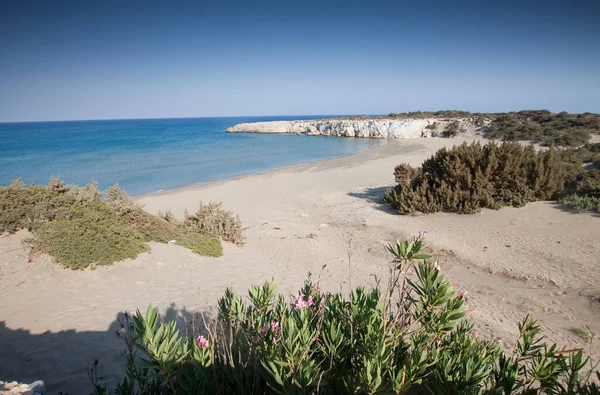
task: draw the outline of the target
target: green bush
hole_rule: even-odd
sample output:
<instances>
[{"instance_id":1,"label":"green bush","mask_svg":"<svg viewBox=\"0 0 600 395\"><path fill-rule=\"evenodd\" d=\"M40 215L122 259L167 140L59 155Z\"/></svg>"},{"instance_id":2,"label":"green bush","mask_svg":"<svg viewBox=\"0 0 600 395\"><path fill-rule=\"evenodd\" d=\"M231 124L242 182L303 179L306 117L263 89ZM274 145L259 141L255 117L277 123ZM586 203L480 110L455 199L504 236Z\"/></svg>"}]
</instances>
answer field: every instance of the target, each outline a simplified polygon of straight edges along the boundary
<instances>
[{"instance_id":1,"label":"green bush","mask_svg":"<svg viewBox=\"0 0 600 395\"><path fill-rule=\"evenodd\" d=\"M588 212L593 212L600 213L600 197L573 195L567 195L559 200L559 202L570 208L575 210L580 213Z\"/></svg>"},{"instance_id":2,"label":"green bush","mask_svg":"<svg viewBox=\"0 0 600 395\"><path fill-rule=\"evenodd\" d=\"M459 123L458 121L454 121L450 123L449 123L442 133L442 136L448 138L452 137L456 137L459 133Z\"/></svg>"},{"instance_id":3,"label":"green bush","mask_svg":"<svg viewBox=\"0 0 600 395\"><path fill-rule=\"evenodd\" d=\"M166 322L159 318L157 310L150 306L144 315L138 311L133 317L125 316L120 333L126 344L127 368L117 390L118 394L375 394L380 393L487 394L538 393L561 394L598 394L599 386L590 379L594 368L582 351L560 349L545 342L535 321L527 316L519 325L520 334L513 352L507 353L493 340L476 337L472 325L463 319L467 308L464 294L455 292L438 265L424 251L423 241L420 236L388 247L393 256L387 288L355 288L348 294L323 292L309 280L292 300L276 293L273 283L250 287L247 300L235 295L229 287L218 303L218 315L213 319L205 318L200 330L192 326L185 336L181 336L174 321ZM109 393L95 379L97 372L91 375L96 393Z\"/></svg>"},{"instance_id":4,"label":"green bush","mask_svg":"<svg viewBox=\"0 0 600 395\"><path fill-rule=\"evenodd\" d=\"M191 233L203 233L217 236L223 240L232 242L236 244L243 244L245 239L243 233L244 230L239 216L229 211L222 208L222 203L210 202L207 204L201 204L198 210L193 214L185 213L184 220L182 225L185 230Z\"/></svg>"},{"instance_id":5,"label":"green bush","mask_svg":"<svg viewBox=\"0 0 600 395\"><path fill-rule=\"evenodd\" d=\"M590 137L590 133L600 133L600 115L588 113L580 114L570 114L563 112L556 114L544 110L540 111L523 111L498 114L489 125L482 128L483 134L486 138L507 140L511 141L524 140L550 145L569 146L579 146L588 142Z\"/></svg>"},{"instance_id":6,"label":"green bush","mask_svg":"<svg viewBox=\"0 0 600 395\"><path fill-rule=\"evenodd\" d=\"M141 235L144 241L152 241L165 243L176 238L182 233L179 222L174 221L170 221L160 216L156 216L149 213L144 210L142 205L136 202L125 192L121 190L118 183L116 183L106 191L106 201L111 207L117 213Z\"/></svg>"},{"instance_id":7,"label":"green bush","mask_svg":"<svg viewBox=\"0 0 600 395\"><path fill-rule=\"evenodd\" d=\"M576 148L567 148L562 151L563 155L566 159L571 162L586 163L596 163L600 162L600 143L588 143Z\"/></svg>"},{"instance_id":8,"label":"green bush","mask_svg":"<svg viewBox=\"0 0 600 395\"><path fill-rule=\"evenodd\" d=\"M426 129L432 130L436 130L438 126L438 124L435 120L432 124L428 124L426 127Z\"/></svg>"},{"instance_id":9,"label":"green bush","mask_svg":"<svg viewBox=\"0 0 600 395\"><path fill-rule=\"evenodd\" d=\"M111 208L99 201L74 205L65 217L48 222L40 227L34 244L36 248L53 256L58 262L71 269L83 269L91 265L106 265L129 258L133 259L140 253L149 250L139 234L121 219Z\"/></svg>"},{"instance_id":10,"label":"green bush","mask_svg":"<svg viewBox=\"0 0 600 395\"><path fill-rule=\"evenodd\" d=\"M536 151L534 147L507 142L501 144L491 143L483 145L478 142L470 144L464 143L449 149L443 148L426 160L420 168L415 169L406 164L396 167L394 174L398 182L396 187L387 191L384 199L402 214L407 214L416 212L429 213L441 211L454 211L460 213L473 213L485 208L499 209L504 206L522 207L529 202L541 200L550 200L562 191L566 175L566 171L560 155L555 150Z\"/></svg>"},{"instance_id":11,"label":"green bush","mask_svg":"<svg viewBox=\"0 0 600 395\"><path fill-rule=\"evenodd\" d=\"M196 214L186 216L186 221L178 221L171 213L155 216L145 211L143 207L122 191L117 183L107 191L103 200L95 182L85 187L66 185L53 176L48 186L34 185L25 185L18 179L6 187L0 187L0 233L28 229L34 234L33 243L37 250L47 252L68 268L81 269L91 265L104 265L128 258L135 258L139 253L149 248L142 242L152 241L165 243L173 240L199 254L207 256L222 256L222 247L220 241L209 234L242 244L243 232L240 219L232 213L222 209L220 203L210 203L206 206L202 205Z\"/></svg>"},{"instance_id":12,"label":"green bush","mask_svg":"<svg viewBox=\"0 0 600 395\"><path fill-rule=\"evenodd\" d=\"M62 218L67 214L72 206L78 203L93 201L99 197L96 182L82 188L71 185L66 185L53 176L48 186L38 185L24 185L19 178L6 187L0 187L0 233L5 232L13 233L20 229L35 230L41 225L55 219Z\"/></svg>"},{"instance_id":13,"label":"green bush","mask_svg":"<svg viewBox=\"0 0 600 395\"><path fill-rule=\"evenodd\" d=\"M600 169L593 169L591 170L581 170L573 175L566 181L564 195L575 194L581 196L600 198Z\"/></svg>"},{"instance_id":14,"label":"green bush","mask_svg":"<svg viewBox=\"0 0 600 395\"><path fill-rule=\"evenodd\" d=\"M223 248L219 239L212 235L197 233L187 233L177 237L176 244L183 246L200 255L212 257L219 257L223 255Z\"/></svg>"}]
</instances>

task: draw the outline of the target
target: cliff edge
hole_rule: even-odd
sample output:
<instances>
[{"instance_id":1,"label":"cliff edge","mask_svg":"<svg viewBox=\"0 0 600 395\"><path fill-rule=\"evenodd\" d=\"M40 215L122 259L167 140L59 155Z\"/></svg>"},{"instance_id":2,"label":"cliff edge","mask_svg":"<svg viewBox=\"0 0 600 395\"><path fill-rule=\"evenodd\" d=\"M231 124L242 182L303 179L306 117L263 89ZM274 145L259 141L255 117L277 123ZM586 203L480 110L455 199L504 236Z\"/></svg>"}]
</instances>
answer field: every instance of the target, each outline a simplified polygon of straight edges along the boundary
<instances>
[{"instance_id":1,"label":"cliff edge","mask_svg":"<svg viewBox=\"0 0 600 395\"><path fill-rule=\"evenodd\" d=\"M286 134L286 133L343 137L372 138L382 139L389 138L443 137L451 137L459 132L473 133L477 127L471 118L452 118L438 119L434 118L416 119L370 118L366 119L334 119L279 121L242 123L226 129L226 132L235 133L263 133Z\"/></svg>"}]
</instances>

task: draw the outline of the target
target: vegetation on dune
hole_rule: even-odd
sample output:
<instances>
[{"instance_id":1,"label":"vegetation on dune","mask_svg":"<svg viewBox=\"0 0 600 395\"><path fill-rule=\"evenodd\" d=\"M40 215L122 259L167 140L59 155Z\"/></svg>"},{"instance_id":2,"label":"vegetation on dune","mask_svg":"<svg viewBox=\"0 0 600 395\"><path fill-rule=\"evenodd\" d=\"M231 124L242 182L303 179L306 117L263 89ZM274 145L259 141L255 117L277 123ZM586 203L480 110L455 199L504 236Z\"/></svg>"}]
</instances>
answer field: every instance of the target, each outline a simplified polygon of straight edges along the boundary
<instances>
[{"instance_id":1,"label":"vegetation on dune","mask_svg":"<svg viewBox=\"0 0 600 395\"><path fill-rule=\"evenodd\" d=\"M486 138L516 141L523 140L531 141L547 145L568 146L573 147L588 143L591 133L600 133L600 115L588 113L578 114L571 114L564 112L556 114L544 110L539 111L523 111L498 115L491 123L482 129L483 134Z\"/></svg>"},{"instance_id":2,"label":"vegetation on dune","mask_svg":"<svg viewBox=\"0 0 600 395\"><path fill-rule=\"evenodd\" d=\"M590 211L600 213L600 143L594 144L587 144L577 149L566 150L563 155L565 159L567 170L569 175L565 183L564 190L559 201L566 206L580 213ZM585 171L584 166L590 168Z\"/></svg>"},{"instance_id":3,"label":"vegetation on dune","mask_svg":"<svg viewBox=\"0 0 600 395\"><path fill-rule=\"evenodd\" d=\"M70 209L73 205L89 202L99 198L99 194L96 182L82 188L66 185L53 176L48 186L38 185L24 185L20 179L15 180L7 187L0 187L0 233L5 232L13 233L20 229L37 230L39 226L55 219L63 218L68 214Z\"/></svg>"},{"instance_id":4,"label":"vegetation on dune","mask_svg":"<svg viewBox=\"0 0 600 395\"><path fill-rule=\"evenodd\" d=\"M473 113L465 111L448 110L434 112L422 111L399 113L391 113L384 117L375 117L379 118L420 119L432 118L449 121L458 119L469 120L485 138L509 141L529 141L546 145L552 145L568 147L577 147L588 142L592 134L600 134L600 114L587 113L577 114L570 114L565 112L553 113L546 110L528 110L504 113ZM442 131L442 137L452 137L459 133L459 128ZM435 130L429 124L426 129Z\"/></svg>"},{"instance_id":5,"label":"vegetation on dune","mask_svg":"<svg viewBox=\"0 0 600 395\"><path fill-rule=\"evenodd\" d=\"M470 144L465 143L450 149L443 148L425 161L421 167L416 169L406 164L398 165L394 172L398 185L386 193L385 200L404 215L416 212L429 213L441 211L454 211L460 213L474 213L483 208L497 209L506 206L520 207L531 201L550 199L562 190L565 176L565 169L559 153L553 150L537 151L531 146L526 147L516 143L506 142L501 144L491 143L483 145L478 142Z\"/></svg>"},{"instance_id":6,"label":"vegetation on dune","mask_svg":"<svg viewBox=\"0 0 600 395\"><path fill-rule=\"evenodd\" d=\"M223 248L218 238L212 235L199 233L186 233L179 236L178 237L175 244L183 246L198 254L213 257L219 257L223 255Z\"/></svg>"},{"instance_id":7,"label":"vegetation on dune","mask_svg":"<svg viewBox=\"0 0 600 395\"><path fill-rule=\"evenodd\" d=\"M349 294L324 292L309 279L297 295L289 299L277 294L273 282L251 287L246 301L228 289L218 303L218 314L199 323L192 320L185 335L181 336L174 321L161 320L156 309L150 306L145 314L125 315L119 333L126 345L127 366L116 394L373 394L383 393L486 394L540 393L557 394L598 394L600 375L582 350L560 348L545 341L536 322L527 315L519 325L519 336L512 352L505 352L495 340L478 337L464 317L468 312L465 294L454 290L439 267L424 250L423 237L419 236L387 247L394 257L390 265L387 287L355 288ZM110 392L96 380L103 364L91 366L90 374L96 395Z\"/></svg>"},{"instance_id":8,"label":"vegetation on dune","mask_svg":"<svg viewBox=\"0 0 600 395\"><path fill-rule=\"evenodd\" d=\"M427 129L432 130L436 130L438 126L438 124L435 120L433 123L427 125L426 128Z\"/></svg>"},{"instance_id":9,"label":"vegetation on dune","mask_svg":"<svg viewBox=\"0 0 600 395\"><path fill-rule=\"evenodd\" d=\"M165 243L176 238L181 232L176 221L169 221L162 217L153 215L144 210L142 206L136 202L125 192L121 190L118 183L116 183L106 191L106 201L113 210L120 215L123 220L129 224L140 234L144 241L148 242L152 241Z\"/></svg>"},{"instance_id":10,"label":"vegetation on dune","mask_svg":"<svg viewBox=\"0 0 600 395\"><path fill-rule=\"evenodd\" d=\"M567 207L576 211L580 213L588 212L593 212L600 213L600 197L582 196L574 194L566 196L560 199L560 203L564 204Z\"/></svg>"},{"instance_id":11,"label":"vegetation on dune","mask_svg":"<svg viewBox=\"0 0 600 395\"><path fill-rule=\"evenodd\" d=\"M452 137L456 137L459 133L459 123L458 121L454 121L450 123L449 123L442 133L442 136L448 138Z\"/></svg>"},{"instance_id":12,"label":"vegetation on dune","mask_svg":"<svg viewBox=\"0 0 600 395\"><path fill-rule=\"evenodd\" d=\"M99 200L85 204L73 205L65 216L45 224L39 228L34 244L35 248L54 257L56 261L71 269L83 269L91 265L108 265L129 258L133 260L139 253L150 250L138 233L106 205Z\"/></svg>"},{"instance_id":13,"label":"vegetation on dune","mask_svg":"<svg viewBox=\"0 0 600 395\"><path fill-rule=\"evenodd\" d=\"M441 211L451 211L459 213L477 213L483 208L498 209L505 206L522 207L528 202L558 199L579 211L593 211L597 208L596 199L600 199L600 169L585 170L584 165L598 160L599 144L587 144L576 149L554 150L537 150L532 146L524 146L515 142L481 144L477 142L470 144L465 143L450 149L443 148L425 161L421 167L415 168L407 164L400 164L393 170L397 186L386 192L384 199L402 214L420 213L431 213Z\"/></svg>"},{"instance_id":14,"label":"vegetation on dune","mask_svg":"<svg viewBox=\"0 0 600 395\"><path fill-rule=\"evenodd\" d=\"M182 227L189 232L210 234L218 237L223 240L232 242L236 244L243 244L245 239L243 233L244 229L239 216L229 211L222 208L222 203L210 202L207 204L201 204L198 210L192 214L186 212L182 223Z\"/></svg>"},{"instance_id":15,"label":"vegetation on dune","mask_svg":"<svg viewBox=\"0 0 600 395\"><path fill-rule=\"evenodd\" d=\"M104 200L95 183L82 187L66 185L53 176L48 186L36 185L25 185L18 179L6 187L0 187L0 233L6 232L13 233L21 229L27 229L33 233L32 245L34 250L48 253L64 266L74 269L82 269L90 266L105 265L128 258L134 258L140 253L149 249L145 242L166 242L173 240L200 255L217 257L223 255L220 239L242 243L243 231L239 218L232 213L222 209L220 203L210 203L201 207L197 214L178 222L170 213L160 216L155 216L147 212L116 185L107 190Z\"/></svg>"}]
</instances>

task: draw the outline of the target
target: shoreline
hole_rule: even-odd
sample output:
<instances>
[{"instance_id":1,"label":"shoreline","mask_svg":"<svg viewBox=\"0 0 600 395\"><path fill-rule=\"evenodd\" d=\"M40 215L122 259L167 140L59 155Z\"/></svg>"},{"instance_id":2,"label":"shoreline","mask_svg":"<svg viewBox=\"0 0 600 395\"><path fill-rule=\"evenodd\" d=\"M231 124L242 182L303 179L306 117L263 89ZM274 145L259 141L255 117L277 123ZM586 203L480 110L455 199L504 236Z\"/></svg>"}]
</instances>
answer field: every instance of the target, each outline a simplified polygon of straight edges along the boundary
<instances>
[{"instance_id":1,"label":"shoreline","mask_svg":"<svg viewBox=\"0 0 600 395\"><path fill-rule=\"evenodd\" d=\"M134 200L138 200L150 197L157 196L166 195L188 190L198 189L221 184L226 182L240 180L256 176L267 175L271 173L300 171L306 168L318 165L354 157L358 160L362 159L362 155L375 150L381 150L383 147L396 144L400 140L390 140L381 145L367 148L359 152L330 158L282 166L257 172L230 177L221 178L209 181L185 185L178 187L166 189L160 189L155 192L144 193L142 194L130 195ZM449 140L446 138L428 138L432 139ZM405 139L408 140L421 140L421 138ZM469 139L464 139L464 141L469 141Z\"/></svg>"}]
</instances>

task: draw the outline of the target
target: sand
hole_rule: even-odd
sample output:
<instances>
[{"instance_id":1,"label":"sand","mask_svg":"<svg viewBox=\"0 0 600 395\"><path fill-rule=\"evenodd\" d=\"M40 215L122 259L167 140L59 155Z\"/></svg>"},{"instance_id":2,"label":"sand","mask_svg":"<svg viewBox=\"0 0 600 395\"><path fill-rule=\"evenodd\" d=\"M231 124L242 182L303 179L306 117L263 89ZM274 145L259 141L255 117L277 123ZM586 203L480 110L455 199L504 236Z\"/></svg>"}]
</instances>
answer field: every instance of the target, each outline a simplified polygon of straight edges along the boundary
<instances>
[{"instance_id":1,"label":"sand","mask_svg":"<svg viewBox=\"0 0 600 395\"><path fill-rule=\"evenodd\" d=\"M462 142L458 139L413 139L395 141L350 157L280 169L276 171L138 199L151 213L171 209L176 216L197 208L199 201L222 200L226 208L239 213L247 229L247 244L242 247L224 243L224 256L216 259L198 256L179 246L151 243L151 252L109 267L77 272L63 269L43 255L30 262L21 241L28 236L26 232L0 238L0 379L26 382L45 379L49 393L61 391L73 394L90 391L85 364L100 359L99 372L104 378L103 383L114 384L123 368L122 343L113 332L118 328L117 314L144 308L151 302L170 317L188 317L192 312L210 310L227 285L244 294L249 285L274 278L281 292L292 295L301 285L309 272L320 281L323 289L346 290L351 286L373 283L374 275L385 276L389 259L383 245L427 229L428 240L443 270L458 289L466 290L471 311L468 316L478 333L498 339L508 349L518 334L517 324L527 313L538 319L549 339L562 345L586 348L598 361L600 346L590 345L573 331L586 325L600 335L600 218L591 214L573 214L550 202L538 202L519 209L486 210L476 215L437 214L425 216L399 216L380 202L384 190L393 184L393 166L404 161L416 166L442 146Z\"/></svg>"}]
</instances>

